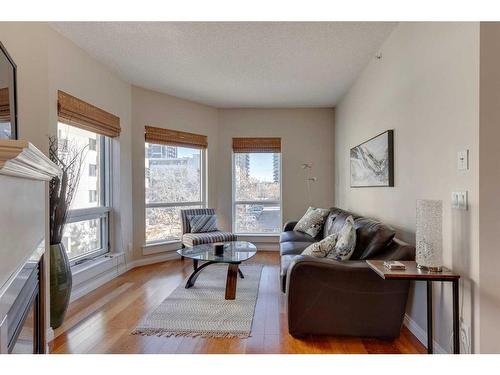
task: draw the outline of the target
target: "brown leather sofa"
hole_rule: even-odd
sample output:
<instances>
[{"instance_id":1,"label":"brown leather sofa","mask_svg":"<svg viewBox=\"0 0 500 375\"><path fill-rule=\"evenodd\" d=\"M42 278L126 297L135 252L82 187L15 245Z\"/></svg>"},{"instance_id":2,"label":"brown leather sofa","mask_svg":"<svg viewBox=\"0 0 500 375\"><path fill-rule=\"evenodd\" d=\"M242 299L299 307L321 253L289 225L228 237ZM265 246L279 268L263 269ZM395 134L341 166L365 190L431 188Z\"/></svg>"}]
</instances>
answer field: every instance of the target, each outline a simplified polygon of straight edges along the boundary
<instances>
[{"instance_id":1,"label":"brown leather sofa","mask_svg":"<svg viewBox=\"0 0 500 375\"><path fill-rule=\"evenodd\" d=\"M287 222L280 237L281 267L281 289L286 293L288 316L288 326L290 334L297 337L311 334L318 335L331 335L373 337L392 339L399 336L404 316L409 287L409 281L385 281L369 268L364 260L371 259L398 260L415 260L415 247L396 239L394 230L383 223L356 215L338 208L332 208L321 233L315 238L303 233L293 231L296 222ZM326 258L318 258L300 255L306 247L332 233L338 232L349 215L353 215L356 232L356 248L350 260L341 262Z\"/></svg>"}]
</instances>

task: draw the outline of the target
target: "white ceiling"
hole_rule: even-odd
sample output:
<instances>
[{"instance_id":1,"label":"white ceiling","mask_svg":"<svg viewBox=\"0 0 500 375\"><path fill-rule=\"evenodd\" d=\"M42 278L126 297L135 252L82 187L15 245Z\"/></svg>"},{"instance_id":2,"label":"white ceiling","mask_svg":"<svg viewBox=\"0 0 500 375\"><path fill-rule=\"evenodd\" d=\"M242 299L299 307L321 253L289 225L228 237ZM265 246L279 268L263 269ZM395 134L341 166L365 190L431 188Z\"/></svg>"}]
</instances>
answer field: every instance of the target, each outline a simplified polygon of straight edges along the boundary
<instances>
[{"instance_id":1,"label":"white ceiling","mask_svg":"<svg viewBox=\"0 0 500 375\"><path fill-rule=\"evenodd\" d=\"M125 80L135 85L221 108L238 107L330 107L335 105L376 52L396 24L379 22L53 22L52 26L98 60L108 66Z\"/></svg>"}]
</instances>

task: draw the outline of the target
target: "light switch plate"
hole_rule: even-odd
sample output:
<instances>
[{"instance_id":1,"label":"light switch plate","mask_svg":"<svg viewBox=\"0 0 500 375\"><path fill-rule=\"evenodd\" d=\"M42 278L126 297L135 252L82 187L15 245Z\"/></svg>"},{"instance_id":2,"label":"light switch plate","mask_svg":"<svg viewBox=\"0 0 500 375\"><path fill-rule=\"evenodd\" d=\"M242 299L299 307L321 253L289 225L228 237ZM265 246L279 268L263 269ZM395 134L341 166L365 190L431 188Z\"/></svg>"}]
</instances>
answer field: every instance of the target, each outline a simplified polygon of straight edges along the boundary
<instances>
[{"instance_id":1,"label":"light switch plate","mask_svg":"<svg viewBox=\"0 0 500 375\"><path fill-rule=\"evenodd\" d=\"M463 210L467 210L468 208L468 200L467 191L462 191L460 192L452 192L452 208L457 209Z\"/></svg>"},{"instance_id":2,"label":"light switch plate","mask_svg":"<svg viewBox=\"0 0 500 375\"><path fill-rule=\"evenodd\" d=\"M460 170L468 170L469 168L469 164L468 160L469 158L469 154L468 150L462 150L457 153L457 169Z\"/></svg>"}]
</instances>

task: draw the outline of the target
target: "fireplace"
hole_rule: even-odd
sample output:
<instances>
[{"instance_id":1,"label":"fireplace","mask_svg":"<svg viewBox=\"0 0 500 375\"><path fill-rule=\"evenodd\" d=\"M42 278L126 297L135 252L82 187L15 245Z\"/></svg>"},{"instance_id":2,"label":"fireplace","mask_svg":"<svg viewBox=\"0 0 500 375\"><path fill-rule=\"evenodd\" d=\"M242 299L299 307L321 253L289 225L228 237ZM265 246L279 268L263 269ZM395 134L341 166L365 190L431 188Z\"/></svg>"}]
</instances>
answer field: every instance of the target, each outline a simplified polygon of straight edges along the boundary
<instances>
[{"instance_id":1,"label":"fireplace","mask_svg":"<svg viewBox=\"0 0 500 375\"><path fill-rule=\"evenodd\" d=\"M27 354L33 354L44 353L45 349L44 341L44 325L45 327L43 308L44 293L43 284L43 247L39 247L25 263L14 277L4 292L0 297L0 353Z\"/></svg>"},{"instance_id":2,"label":"fireplace","mask_svg":"<svg viewBox=\"0 0 500 375\"><path fill-rule=\"evenodd\" d=\"M29 142L21 140L0 140L0 353L44 353L46 349L46 333L49 329L46 317L49 311L47 298L49 287L45 275L49 275L46 261L48 244L46 240L46 229L48 225L48 182L62 171L44 155L44 154Z\"/></svg>"}]
</instances>

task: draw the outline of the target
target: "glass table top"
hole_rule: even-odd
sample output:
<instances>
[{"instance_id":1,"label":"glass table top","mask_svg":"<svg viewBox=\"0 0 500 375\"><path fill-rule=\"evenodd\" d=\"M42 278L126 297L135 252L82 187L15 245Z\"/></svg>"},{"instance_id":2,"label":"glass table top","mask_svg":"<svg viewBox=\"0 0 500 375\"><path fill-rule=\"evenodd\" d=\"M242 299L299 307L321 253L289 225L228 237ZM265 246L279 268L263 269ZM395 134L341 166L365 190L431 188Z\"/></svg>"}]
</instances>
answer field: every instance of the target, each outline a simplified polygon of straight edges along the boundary
<instances>
[{"instance_id":1,"label":"glass table top","mask_svg":"<svg viewBox=\"0 0 500 375\"><path fill-rule=\"evenodd\" d=\"M193 259L205 261L209 261L225 263L239 263L247 260L255 255L257 251L256 246L249 242L241 241L224 242L224 253L221 255L215 255L215 244L207 244L197 245L189 249L189 247L177 250L177 253L182 256Z\"/></svg>"}]
</instances>

